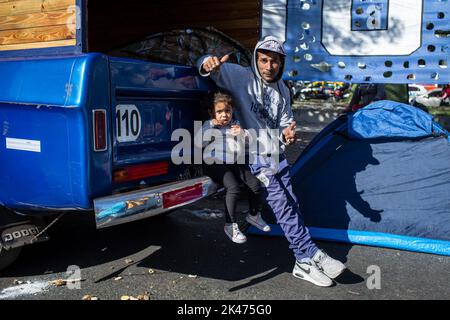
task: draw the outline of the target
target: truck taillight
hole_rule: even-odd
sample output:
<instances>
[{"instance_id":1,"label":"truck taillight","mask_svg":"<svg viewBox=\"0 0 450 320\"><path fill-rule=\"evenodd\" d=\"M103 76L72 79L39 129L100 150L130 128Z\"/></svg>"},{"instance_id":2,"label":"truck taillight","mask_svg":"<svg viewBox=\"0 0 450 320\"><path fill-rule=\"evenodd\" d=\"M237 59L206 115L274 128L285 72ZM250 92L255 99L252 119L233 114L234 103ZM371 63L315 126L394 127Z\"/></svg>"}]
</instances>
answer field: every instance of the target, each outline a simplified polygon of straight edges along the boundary
<instances>
[{"instance_id":1,"label":"truck taillight","mask_svg":"<svg viewBox=\"0 0 450 320\"><path fill-rule=\"evenodd\" d=\"M94 151L98 152L107 150L107 131L106 114L106 110L93 110L93 131L94 147Z\"/></svg>"},{"instance_id":2,"label":"truck taillight","mask_svg":"<svg viewBox=\"0 0 450 320\"><path fill-rule=\"evenodd\" d=\"M141 179L146 178L168 174L169 170L169 162L159 162L157 163L147 164L131 166L115 170L113 177L115 183L120 183L132 181Z\"/></svg>"},{"instance_id":3,"label":"truck taillight","mask_svg":"<svg viewBox=\"0 0 450 320\"><path fill-rule=\"evenodd\" d=\"M175 207L179 205L188 203L199 199L203 197L203 184L196 184L196 185L164 193L163 196L163 205L164 209L167 209Z\"/></svg>"}]
</instances>

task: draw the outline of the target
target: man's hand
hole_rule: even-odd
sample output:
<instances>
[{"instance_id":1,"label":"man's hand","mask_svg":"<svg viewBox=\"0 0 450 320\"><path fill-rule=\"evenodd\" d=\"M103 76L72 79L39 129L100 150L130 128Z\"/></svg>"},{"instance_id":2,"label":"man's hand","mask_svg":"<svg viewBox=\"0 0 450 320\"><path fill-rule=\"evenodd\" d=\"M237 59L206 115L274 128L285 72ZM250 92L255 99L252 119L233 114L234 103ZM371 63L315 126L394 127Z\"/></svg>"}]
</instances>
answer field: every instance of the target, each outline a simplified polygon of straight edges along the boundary
<instances>
[{"instance_id":1,"label":"man's hand","mask_svg":"<svg viewBox=\"0 0 450 320\"><path fill-rule=\"evenodd\" d=\"M296 122L292 122L287 128L283 130L283 135L287 145L290 145L295 143L296 141Z\"/></svg>"},{"instance_id":2,"label":"man's hand","mask_svg":"<svg viewBox=\"0 0 450 320\"><path fill-rule=\"evenodd\" d=\"M206 73L210 73L219 71L222 64L228 61L230 56L228 54L220 58L219 58L215 56L209 58L202 64L202 68Z\"/></svg>"}]
</instances>

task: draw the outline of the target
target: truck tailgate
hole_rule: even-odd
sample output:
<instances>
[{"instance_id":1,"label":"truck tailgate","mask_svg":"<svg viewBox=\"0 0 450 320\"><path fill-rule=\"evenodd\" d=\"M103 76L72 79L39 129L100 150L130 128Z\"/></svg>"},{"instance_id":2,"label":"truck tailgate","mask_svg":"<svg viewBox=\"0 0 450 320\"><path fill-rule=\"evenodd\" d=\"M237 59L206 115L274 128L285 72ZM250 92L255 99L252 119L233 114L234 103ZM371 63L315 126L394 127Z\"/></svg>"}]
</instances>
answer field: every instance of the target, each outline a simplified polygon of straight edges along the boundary
<instances>
[{"instance_id":1,"label":"truck tailgate","mask_svg":"<svg viewBox=\"0 0 450 320\"><path fill-rule=\"evenodd\" d=\"M183 168L172 164L171 159L171 153L174 146L180 142L171 140L172 134L175 130L183 128L193 133L194 121L202 118L201 100L210 87L210 82L200 77L194 68L181 66L158 64L128 59L111 58L110 62L112 94L112 118L114 122L112 131L113 151L113 171L114 181L118 188L130 186L140 183L153 184L162 180L168 181L178 175Z\"/></svg>"}]
</instances>

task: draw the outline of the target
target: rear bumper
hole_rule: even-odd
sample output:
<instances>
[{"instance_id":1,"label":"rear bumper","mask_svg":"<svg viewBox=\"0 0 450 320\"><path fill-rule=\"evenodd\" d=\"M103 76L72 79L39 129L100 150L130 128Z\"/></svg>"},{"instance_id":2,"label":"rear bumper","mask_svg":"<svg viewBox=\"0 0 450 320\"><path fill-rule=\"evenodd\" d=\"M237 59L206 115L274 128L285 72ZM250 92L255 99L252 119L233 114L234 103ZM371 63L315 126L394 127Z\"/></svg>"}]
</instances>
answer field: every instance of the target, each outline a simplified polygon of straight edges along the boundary
<instances>
[{"instance_id":1,"label":"rear bumper","mask_svg":"<svg viewBox=\"0 0 450 320\"><path fill-rule=\"evenodd\" d=\"M162 185L127 193L100 198L94 200L94 206L97 228L103 228L138 220L157 215L183 206L194 202L212 194L216 191L216 186L209 177L202 177L194 179Z\"/></svg>"}]
</instances>

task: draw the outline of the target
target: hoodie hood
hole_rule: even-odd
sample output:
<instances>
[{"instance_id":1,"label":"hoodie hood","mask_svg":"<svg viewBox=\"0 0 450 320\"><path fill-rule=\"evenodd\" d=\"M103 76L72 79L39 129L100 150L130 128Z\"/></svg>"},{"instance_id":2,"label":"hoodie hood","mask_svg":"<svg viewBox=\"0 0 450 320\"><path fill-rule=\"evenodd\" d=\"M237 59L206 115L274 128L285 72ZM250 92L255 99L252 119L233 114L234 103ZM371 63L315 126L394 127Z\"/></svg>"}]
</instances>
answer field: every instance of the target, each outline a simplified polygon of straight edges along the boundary
<instances>
[{"instance_id":1,"label":"hoodie hood","mask_svg":"<svg viewBox=\"0 0 450 320\"><path fill-rule=\"evenodd\" d=\"M264 50L273 52L278 53L281 57L281 61L282 63L278 74L276 78L271 83L275 83L279 81L282 77L284 71L285 61L285 56L286 56L284 48L281 42L276 38L272 36L265 36L262 40L258 42L254 49L252 61L252 67L253 71L260 81L264 81L261 76L257 64L257 50Z\"/></svg>"}]
</instances>

